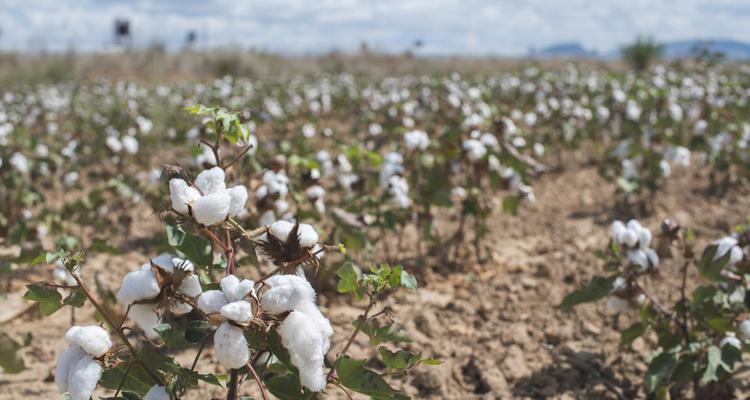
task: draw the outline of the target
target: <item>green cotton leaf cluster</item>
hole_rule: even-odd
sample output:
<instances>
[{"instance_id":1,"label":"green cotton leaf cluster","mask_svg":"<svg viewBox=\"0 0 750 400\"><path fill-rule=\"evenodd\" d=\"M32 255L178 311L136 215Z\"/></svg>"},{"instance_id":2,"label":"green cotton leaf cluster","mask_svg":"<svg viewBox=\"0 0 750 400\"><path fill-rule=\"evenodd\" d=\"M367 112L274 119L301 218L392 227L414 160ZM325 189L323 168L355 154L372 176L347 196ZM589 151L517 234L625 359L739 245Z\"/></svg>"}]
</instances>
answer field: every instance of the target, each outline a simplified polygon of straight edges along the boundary
<instances>
[{"instance_id":1,"label":"green cotton leaf cluster","mask_svg":"<svg viewBox=\"0 0 750 400\"><path fill-rule=\"evenodd\" d=\"M403 287L413 289L417 288L417 282L415 277L404 269L402 265L391 266L387 264L383 264L371 267L368 273L363 273L360 267L352 262L347 261L337 270L337 274L339 281L337 288L340 293L354 293L357 298L361 299L368 294L372 295L380 293L388 289L394 289L399 287Z\"/></svg>"},{"instance_id":2,"label":"green cotton leaf cluster","mask_svg":"<svg viewBox=\"0 0 750 400\"><path fill-rule=\"evenodd\" d=\"M251 135L247 124L243 124L241 120L240 113L236 112L230 112L223 108L219 107L207 107L200 104L186 107L187 111L194 115L201 116L206 116L211 119L206 123L207 128L217 133L221 138L225 139L234 144L238 143L238 141L247 142Z\"/></svg>"}]
</instances>

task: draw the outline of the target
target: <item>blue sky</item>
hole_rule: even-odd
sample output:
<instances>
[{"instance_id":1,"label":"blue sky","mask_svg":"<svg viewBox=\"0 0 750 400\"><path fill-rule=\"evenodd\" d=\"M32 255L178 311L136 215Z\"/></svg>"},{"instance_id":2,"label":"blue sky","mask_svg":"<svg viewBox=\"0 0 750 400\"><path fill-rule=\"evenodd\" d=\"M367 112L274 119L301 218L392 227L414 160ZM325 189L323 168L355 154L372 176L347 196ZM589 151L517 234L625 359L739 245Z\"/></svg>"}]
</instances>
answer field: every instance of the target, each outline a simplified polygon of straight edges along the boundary
<instances>
[{"instance_id":1,"label":"blue sky","mask_svg":"<svg viewBox=\"0 0 750 400\"><path fill-rule=\"evenodd\" d=\"M198 30L203 45L216 46L238 45L288 53L312 53L333 50L354 50L365 40L373 49L396 52L406 49L418 38L426 44L420 51L426 54L523 55L532 47L541 48L553 43L574 41L601 52L610 51L631 40L638 34L651 34L659 40L723 38L750 41L750 1L744 0L372 0L159 0L0 0L0 49L58 50L73 47L82 50L104 49L112 39L112 23L117 16L127 18L132 22L136 45L143 46L159 40L171 48L180 47L188 30Z\"/></svg>"}]
</instances>

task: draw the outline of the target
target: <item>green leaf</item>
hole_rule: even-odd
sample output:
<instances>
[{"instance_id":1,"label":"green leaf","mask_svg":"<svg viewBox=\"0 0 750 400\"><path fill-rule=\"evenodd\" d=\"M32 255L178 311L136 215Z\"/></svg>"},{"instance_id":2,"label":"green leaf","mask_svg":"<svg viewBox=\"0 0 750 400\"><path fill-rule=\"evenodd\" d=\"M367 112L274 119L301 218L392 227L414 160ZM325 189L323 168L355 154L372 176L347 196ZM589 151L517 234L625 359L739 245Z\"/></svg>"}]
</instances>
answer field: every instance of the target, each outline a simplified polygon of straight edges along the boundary
<instances>
[{"instance_id":1,"label":"green leaf","mask_svg":"<svg viewBox=\"0 0 750 400\"><path fill-rule=\"evenodd\" d=\"M207 239L185 232L179 228L168 225L166 229L167 233L168 243L174 248L184 255L190 261L197 266L209 266L212 262L212 255L210 243Z\"/></svg>"},{"instance_id":2,"label":"green leaf","mask_svg":"<svg viewBox=\"0 0 750 400\"><path fill-rule=\"evenodd\" d=\"M52 314L62 307L62 295L58 292L56 288L50 286L42 283L36 283L34 284L28 284L27 287L28 291L24 294L23 298L27 300L38 302L40 303L40 310L43 315L47 316Z\"/></svg>"},{"instance_id":3,"label":"green leaf","mask_svg":"<svg viewBox=\"0 0 750 400\"><path fill-rule=\"evenodd\" d=\"M136 363L131 366L129 372L127 366L127 362L122 362L117 367L109 369L105 369L99 382L103 388L116 390L123 381L122 389L135 393L141 396L145 395L152 386L157 383L153 380L143 368L142 366ZM127 370L127 378L125 376Z\"/></svg>"},{"instance_id":4,"label":"green leaf","mask_svg":"<svg viewBox=\"0 0 750 400\"><path fill-rule=\"evenodd\" d=\"M360 330L370 338L370 342L374 347L384 342L401 343L408 343L412 341L404 332L403 328L401 326L394 324L390 324L380 327L376 325L372 320L363 324ZM360 322L356 320L352 323L355 327Z\"/></svg>"},{"instance_id":5,"label":"green leaf","mask_svg":"<svg viewBox=\"0 0 750 400\"><path fill-rule=\"evenodd\" d=\"M361 276L361 271L358 266L351 262L348 261L343 263L337 271L337 275L339 278L337 289L339 293L347 293L356 291L359 287L358 283Z\"/></svg>"},{"instance_id":6,"label":"green leaf","mask_svg":"<svg viewBox=\"0 0 750 400\"><path fill-rule=\"evenodd\" d=\"M16 374L26 369L23 359L18 356L17 352L21 347L21 345L14 341L11 337L4 333L0 333L0 367L6 374Z\"/></svg>"},{"instance_id":7,"label":"green leaf","mask_svg":"<svg viewBox=\"0 0 750 400\"><path fill-rule=\"evenodd\" d=\"M623 331L621 335L620 344L624 346L630 345L633 341L644 334L647 328L647 325L639 322L632 325L624 331Z\"/></svg>"},{"instance_id":8,"label":"green leaf","mask_svg":"<svg viewBox=\"0 0 750 400\"><path fill-rule=\"evenodd\" d=\"M394 399L398 400L409 399L406 395L390 387L386 381L378 374L364 367L368 360L355 360L346 356L339 359L336 365L336 370L340 384L354 391L367 395L376 400L389 400Z\"/></svg>"},{"instance_id":9,"label":"green leaf","mask_svg":"<svg viewBox=\"0 0 750 400\"><path fill-rule=\"evenodd\" d=\"M677 363L677 361L674 354L669 352L662 352L652 359L644 379L644 382L647 393L653 393L668 381Z\"/></svg>"},{"instance_id":10,"label":"green leaf","mask_svg":"<svg viewBox=\"0 0 750 400\"><path fill-rule=\"evenodd\" d=\"M303 390L298 377L292 374L286 374L280 375L273 376L265 380L265 384L268 391L281 400L296 400L304 398Z\"/></svg>"},{"instance_id":11,"label":"green leaf","mask_svg":"<svg viewBox=\"0 0 750 400\"><path fill-rule=\"evenodd\" d=\"M392 369L404 369L409 368L421 361L421 353L414 354L410 352L401 350L393 352L384 347L380 347L378 350L386 367Z\"/></svg>"},{"instance_id":12,"label":"green leaf","mask_svg":"<svg viewBox=\"0 0 750 400\"><path fill-rule=\"evenodd\" d=\"M596 276L583 287L567 295L562 302L559 307L564 310L568 310L573 307L579 304L596 301L608 295L612 289L612 284L616 278L616 276L607 277L607 278Z\"/></svg>"},{"instance_id":13,"label":"green leaf","mask_svg":"<svg viewBox=\"0 0 750 400\"><path fill-rule=\"evenodd\" d=\"M63 304L72 306L78 308L83 306L86 300L85 293L80 289L75 289L63 300Z\"/></svg>"}]
</instances>

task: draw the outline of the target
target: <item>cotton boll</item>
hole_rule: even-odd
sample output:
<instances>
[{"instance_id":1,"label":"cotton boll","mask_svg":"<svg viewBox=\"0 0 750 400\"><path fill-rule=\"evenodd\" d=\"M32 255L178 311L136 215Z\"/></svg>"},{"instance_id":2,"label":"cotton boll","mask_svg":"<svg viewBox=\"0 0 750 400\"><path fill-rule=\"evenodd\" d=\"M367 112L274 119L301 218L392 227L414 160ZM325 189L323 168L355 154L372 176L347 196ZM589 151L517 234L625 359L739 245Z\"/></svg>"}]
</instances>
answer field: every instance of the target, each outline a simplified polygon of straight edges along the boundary
<instances>
[{"instance_id":1,"label":"cotton boll","mask_svg":"<svg viewBox=\"0 0 750 400\"><path fill-rule=\"evenodd\" d=\"M330 347L330 342L329 338L333 335L333 329L328 319L322 314L317 305L309 301L304 301L295 306L295 311L304 313L306 315L314 322L323 339L321 346L321 354L325 355L328 351Z\"/></svg>"},{"instance_id":2,"label":"cotton boll","mask_svg":"<svg viewBox=\"0 0 750 400\"><path fill-rule=\"evenodd\" d=\"M55 372L55 381L60 392L60 393L64 393L68 391L68 378L71 370L83 356L87 356L86 352L77 345L73 345L60 354L57 360L57 366Z\"/></svg>"},{"instance_id":3,"label":"cotton boll","mask_svg":"<svg viewBox=\"0 0 750 400\"><path fill-rule=\"evenodd\" d=\"M172 257L171 255L167 255L171 257L171 265L175 267L179 267L181 269L185 271L194 272L195 268L193 264L189 260L183 259L176 257ZM169 272L173 272L173 270Z\"/></svg>"},{"instance_id":4,"label":"cotton boll","mask_svg":"<svg viewBox=\"0 0 750 400\"><path fill-rule=\"evenodd\" d=\"M619 243L622 236L626 229L627 229L625 225L622 221L616 220L611 224L610 229L610 235L613 241L617 242Z\"/></svg>"},{"instance_id":5,"label":"cotton boll","mask_svg":"<svg viewBox=\"0 0 750 400\"><path fill-rule=\"evenodd\" d=\"M314 302L315 298L315 292L307 280L301 277L294 275L273 275L264 282L270 289L265 292L261 298L260 304L263 309L273 313L279 313L295 309L297 305L303 302Z\"/></svg>"},{"instance_id":6,"label":"cotton boll","mask_svg":"<svg viewBox=\"0 0 750 400\"><path fill-rule=\"evenodd\" d=\"M176 315L181 316L179 315L184 315L192 311L193 307L189 304L179 301L174 302L169 309L170 312Z\"/></svg>"},{"instance_id":7,"label":"cotton boll","mask_svg":"<svg viewBox=\"0 0 750 400\"><path fill-rule=\"evenodd\" d=\"M102 366L95 360L88 356L83 356L71 369L69 373L68 384L68 390L71 400L87 400L91 397L102 374L103 370Z\"/></svg>"},{"instance_id":8,"label":"cotton boll","mask_svg":"<svg viewBox=\"0 0 750 400\"><path fill-rule=\"evenodd\" d=\"M206 226L210 226L222 223L226 219L230 209L231 197L225 192L219 192L204 196L193 203L193 214L197 222Z\"/></svg>"},{"instance_id":9,"label":"cotton boll","mask_svg":"<svg viewBox=\"0 0 750 400\"><path fill-rule=\"evenodd\" d=\"M606 305L607 309L614 312L623 312L628 310L630 306L628 301L624 299L617 296L609 296Z\"/></svg>"},{"instance_id":10,"label":"cotton boll","mask_svg":"<svg viewBox=\"0 0 750 400\"><path fill-rule=\"evenodd\" d=\"M298 228L298 237L300 246L305 247L312 247L318 242L319 238L318 234L315 230L313 226L308 224L300 224Z\"/></svg>"},{"instance_id":11,"label":"cotton boll","mask_svg":"<svg viewBox=\"0 0 750 400\"><path fill-rule=\"evenodd\" d=\"M149 339L153 340L159 338L159 334L154 329L162 322L156 312L153 304L134 304L130 306L130 310L127 316L139 326L146 336Z\"/></svg>"},{"instance_id":12,"label":"cotton boll","mask_svg":"<svg viewBox=\"0 0 750 400\"><path fill-rule=\"evenodd\" d=\"M169 395L166 390L166 388L162 386L154 385L148 391L143 398L143 400L169 400Z\"/></svg>"},{"instance_id":13,"label":"cotton boll","mask_svg":"<svg viewBox=\"0 0 750 400\"><path fill-rule=\"evenodd\" d=\"M183 261L180 259L175 257L171 254L167 253L162 253L157 256L151 259L140 268L143 270L150 270L152 263L157 266L166 271L170 273L174 273L174 260L178 260Z\"/></svg>"},{"instance_id":14,"label":"cotton boll","mask_svg":"<svg viewBox=\"0 0 750 400\"><path fill-rule=\"evenodd\" d=\"M214 335L214 343L216 356L221 364L228 369L238 369L245 365L249 359L249 351L247 342L242 330L234 326L227 322L223 322L216 331Z\"/></svg>"},{"instance_id":15,"label":"cotton boll","mask_svg":"<svg viewBox=\"0 0 750 400\"><path fill-rule=\"evenodd\" d=\"M270 232L274 237L283 242L286 242L290 233L294 226L294 224L288 221L281 220L272 224L270 228Z\"/></svg>"},{"instance_id":16,"label":"cotton boll","mask_svg":"<svg viewBox=\"0 0 750 400\"><path fill-rule=\"evenodd\" d=\"M652 239L652 234L651 232L648 228L642 227L637 231L638 241L639 247L642 249L648 248L650 246Z\"/></svg>"},{"instance_id":17,"label":"cotton boll","mask_svg":"<svg viewBox=\"0 0 750 400\"><path fill-rule=\"evenodd\" d=\"M659 259L658 255L653 249L649 248L645 249L644 251L647 257L650 264L651 268L655 268L658 267L659 263Z\"/></svg>"},{"instance_id":18,"label":"cotton boll","mask_svg":"<svg viewBox=\"0 0 750 400\"><path fill-rule=\"evenodd\" d=\"M744 256L741 248L737 244L737 239L731 236L727 236L712 243L717 246L717 250L714 256L714 261L719 259L725 256L730 251L730 258L728 264L730 267L741 261Z\"/></svg>"},{"instance_id":19,"label":"cotton boll","mask_svg":"<svg viewBox=\"0 0 750 400\"><path fill-rule=\"evenodd\" d=\"M630 229L625 229L622 233L619 242L621 244L623 244L629 247L633 247L637 244L638 240L638 238L637 234L634 230Z\"/></svg>"},{"instance_id":20,"label":"cotton boll","mask_svg":"<svg viewBox=\"0 0 750 400\"><path fill-rule=\"evenodd\" d=\"M636 250L631 250L628 254L628 261L631 265L635 265L639 267L641 271L645 271L649 269L649 259L647 255L643 250L638 249Z\"/></svg>"},{"instance_id":21,"label":"cotton boll","mask_svg":"<svg viewBox=\"0 0 750 400\"><path fill-rule=\"evenodd\" d=\"M95 357L103 355L111 348L112 344L107 331L100 327L95 325L89 326L74 326L69 329L65 335L65 339L69 344L78 346L80 347L89 354Z\"/></svg>"},{"instance_id":22,"label":"cotton boll","mask_svg":"<svg viewBox=\"0 0 750 400\"><path fill-rule=\"evenodd\" d=\"M733 332L726 332L725 337L720 341L720 345L719 346L723 348L724 346L729 345L739 349L743 346L741 342L736 336Z\"/></svg>"},{"instance_id":23,"label":"cotton boll","mask_svg":"<svg viewBox=\"0 0 750 400\"><path fill-rule=\"evenodd\" d=\"M170 190L170 197L173 209L177 212L183 214L188 214L189 210L188 206L201 197L200 191L188 185L184 180L175 178L170 180L169 184Z\"/></svg>"},{"instance_id":24,"label":"cotton boll","mask_svg":"<svg viewBox=\"0 0 750 400\"><path fill-rule=\"evenodd\" d=\"M249 302L240 300L229 303L223 306L220 310L221 315L227 319L242 323L251 321L253 318L253 307Z\"/></svg>"},{"instance_id":25,"label":"cotton boll","mask_svg":"<svg viewBox=\"0 0 750 400\"><path fill-rule=\"evenodd\" d=\"M229 209L229 215L234 216L241 212L245 207L248 197L248 193L246 187L241 185L239 185L231 188L227 189L227 193L228 193L231 199Z\"/></svg>"},{"instance_id":26,"label":"cotton boll","mask_svg":"<svg viewBox=\"0 0 750 400\"><path fill-rule=\"evenodd\" d=\"M223 292L219 290L208 290L210 291L203 292L198 299L198 308L207 314L212 314L219 313L222 307L228 303L228 302Z\"/></svg>"},{"instance_id":27,"label":"cotton boll","mask_svg":"<svg viewBox=\"0 0 750 400\"><path fill-rule=\"evenodd\" d=\"M202 291L199 278L196 274L191 274L183 279L178 289L179 292L189 297L197 297L201 295Z\"/></svg>"},{"instance_id":28,"label":"cotton boll","mask_svg":"<svg viewBox=\"0 0 750 400\"><path fill-rule=\"evenodd\" d=\"M750 320L744 320L739 324L738 328L739 332L738 336L743 340L750 340Z\"/></svg>"},{"instance_id":29,"label":"cotton boll","mask_svg":"<svg viewBox=\"0 0 750 400\"><path fill-rule=\"evenodd\" d=\"M124 305L129 305L137 301L155 298L161 291L157 280L156 273L149 268L130 272L123 278L122 285L116 295L117 300Z\"/></svg>"},{"instance_id":30,"label":"cotton boll","mask_svg":"<svg viewBox=\"0 0 750 400\"><path fill-rule=\"evenodd\" d=\"M314 319L299 311L293 311L277 329L282 339L282 344L289 352L292 363L298 368L302 385L313 391L322 391L327 384L323 368L324 353L320 352L324 345L324 339Z\"/></svg>"},{"instance_id":31,"label":"cotton boll","mask_svg":"<svg viewBox=\"0 0 750 400\"><path fill-rule=\"evenodd\" d=\"M194 185L204 196L216 193L224 192L226 190L225 177L225 171L219 167L215 167L208 170L203 171L195 178Z\"/></svg>"},{"instance_id":32,"label":"cotton boll","mask_svg":"<svg viewBox=\"0 0 750 400\"><path fill-rule=\"evenodd\" d=\"M121 140L122 146L125 150L127 152L130 154L134 154L138 153L139 145L137 139L132 136L127 135L129 136L124 136Z\"/></svg>"},{"instance_id":33,"label":"cotton boll","mask_svg":"<svg viewBox=\"0 0 750 400\"><path fill-rule=\"evenodd\" d=\"M228 302L232 302L242 300L249 294L254 293L254 282L250 280L245 279L241 281L234 275L227 275L220 283L221 289Z\"/></svg>"}]
</instances>

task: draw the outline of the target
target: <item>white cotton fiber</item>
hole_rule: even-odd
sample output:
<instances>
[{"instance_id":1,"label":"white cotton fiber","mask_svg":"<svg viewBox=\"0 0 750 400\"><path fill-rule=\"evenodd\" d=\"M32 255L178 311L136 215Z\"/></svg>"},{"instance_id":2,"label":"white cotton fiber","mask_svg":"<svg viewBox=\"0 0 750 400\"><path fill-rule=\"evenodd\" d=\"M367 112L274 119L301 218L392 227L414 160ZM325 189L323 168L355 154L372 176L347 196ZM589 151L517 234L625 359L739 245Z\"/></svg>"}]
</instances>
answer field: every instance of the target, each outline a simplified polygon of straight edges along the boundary
<instances>
[{"instance_id":1,"label":"white cotton fiber","mask_svg":"<svg viewBox=\"0 0 750 400\"><path fill-rule=\"evenodd\" d=\"M82 357L86 356L86 352L77 345L72 345L59 355L55 372L55 381L61 394L67 392L68 388L68 378L70 371Z\"/></svg>"},{"instance_id":2,"label":"white cotton fiber","mask_svg":"<svg viewBox=\"0 0 750 400\"><path fill-rule=\"evenodd\" d=\"M231 198L226 192L219 192L204 196L194 202L193 207L193 214L197 222L203 225L208 226L219 224L225 221L228 214L230 206Z\"/></svg>"},{"instance_id":3,"label":"white cotton fiber","mask_svg":"<svg viewBox=\"0 0 750 400\"><path fill-rule=\"evenodd\" d=\"M155 298L160 292L160 288L154 271L150 269L150 265L146 265L147 269L141 269L129 273L123 278L122 285L116 295L119 302L125 305L129 305L136 301Z\"/></svg>"},{"instance_id":4,"label":"white cotton fiber","mask_svg":"<svg viewBox=\"0 0 750 400\"><path fill-rule=\"evenodd\" d=\"M234 326L227 322L223 322L216 331L214 335L214 343L216 356L221 364L228 369L238 369L245 365L249 359L249 351L247 342L242 330Z\"/></svg>"},{"instance_id":5,"label":"white cotton fiber","mask_svg":"<svg viewBox=\"0 0 750 400\"><path fill-rule=\"evenodd\" d=\"M266 280L265 283L269 288L263 295L260 302L262 308L273 313L279 313L293 310L302 302L307 302L314 303L315 297L315 292L306 279L295 275L274 275Z\"/></svg>"},{"instance_id":6,"label":"white cotton fiber","mask_svg":"<svg viewBox=\"0 0 750 400\"><path fill-rule=\"evenodd\" d=\"M294 226L292 222L281 220L273 223L270 228L270 232L274 237L283 242L285 242Z\"/></svg>"},{"instance_id":7,"label":"white cotton fiber","mask_svg":"<svg viewBox=\"0 0 750 400\"><path fill-rule=\"evenodd\" d=\"M197 189L190 186L183 179L173 179L169 181L170 193L170 197L172 204L172 208L177 212L183 214L188 214L189 210L188 205L202 196Z\"/></svg>"},{"instance_id":8,"label":"white cotton fiber","mask_svg":"<svg viewBox=\"0 0 750 400\"><path fill-rule=\"evenodd\" d=\"M95 357L101 356L111 348L112 344L108 332L99 326L92 325L90 326L74 326L69 329L65 335L65 339L69 344L78 346L80 347L89 354Z\"/></svg>"},{"instance_id":9,"label":"white cotton fiber","mask_svg":"<svg viewBox=\"0 0 750 400\"><path fill-rule=\"evenodd\" d=\"M183 269L181 270L187 271L194 272L195 268L193 264L188 260L183 259L176 257L172 257L171 260L171 264L173 265L173 269L176 268ZM169 271L172 272L174 271Z\"/></svg>"},{"instance_id":10,"label":"white cotton fiber","mask_svg":"<svg viewBox=\"0 0 750 400\"><path fill-rule=\"evenodd\" d=\"M92 395L101 376L103 371L102 367L99 363L88 356L84 356L69 370L68 386L68 390L71 400L88 400Z\"/></svg>"},{"instance_id":11,"label":"white cotton fiber","mask_svg":"<svg viewBox=\"0 0 750 400\"><path fill-rule=\"evenodd\" d=\"M240 300L229 303L221 307L220 311L221 315L227 319L242 323L247 322L253 319L253 307L249 302Z\"/></svg>"},{"instance_id":12,"label":"white cotton fiber","mask_svg":"<svg viewBox=\"0 0 750 400\"><path fill-rule=\"evenodd\" d=\"M319 237L313 226L308 224L300 224L298 228L298 237L300 246L305 247L311 247L315 245L318 241Z\"/></svg>"},{"instance_id":13,"label":"white cotton fiber","mask_svg":"<svg viewBox=\"0 0 750 400\"><path fill-rule=\"evenodd\" d=\"M254 282L246 279L241 281L234 275L228 275L221 280L220 284L222 291L228 302L235 302L244 299L249 294L254 291Z\"/></svg>"},{"instance_id":14,"label":"white cotton fiber","mask_svg":"<svg viewBox=\"0 0 750 400\"><path fill-rule=\"evenodd\" d=\"M302 302L295 308L295 312L302 312L313 321L323 340L321 347L321 353L323 354L327 353L330 347L330 342L329 338L333 335L333 329L329 321L320 311L317 305L311 302Z\"/></svg>"},{"instance_id":15,"label":"white cotton fiber","mask_svg":"<svg viewBox=\"0 0 750 400\"><path fill-rule=\"evenodd\" d=\"M154 304L133 304L130 309L128 316L133 321L139 326L146 336L148 338L152 340L157 339L160 335L153 329L161 323L160 319L154 308Z\"/></svg>"},{"instance_id":16,"label":"white cotton fiber","mask_svg":"<svg viewBox=\"0 0 750 400\"><path fill-rule=\"evenodd\" d=\"M143 400L169 400L169 395L166 390L163 386L154 385L148 391L143 398Z\"/></svg>"},{"instance_id":17,"label":"white cotton fiber","mask_svg":"<svg viewBox=\"0 0 750 400\"><path fill-rule=\"evenodd\" d=\"M211 314L219 313L221 308L228 303L228 302L222 291L218 290L208 290L210 291L203 292L198 299L198 308L204 312L204 313Z\"/></svg>"},{"instance_id":18,"label":"white cotton fiber","mask_svg":"<svg viewBox=\"0 0 750 400\"><path fill-rule=\"evenodd\" d=\"M245 207L246 203L248 199L248 193L246 187L242 185L238 185L228 189L226 191L229 195L231 199L230 203L229 214L232 216L234 216L241 212Z\"/></svg>"},{"instance_id":19,"label":"white cotton fiber","mask_svg":"<svg viewBox=\"0 0 750 400\"><path fill-rule=\"evenodd\" d=\"M224 192L226 190L225 179L225 174L224 170L218 167L215 167L208 170L202 171L197 177L194 182L194 186L205 196L216 193Z\"/></svg>"},{"instance_id":20,"label":"white cotton fiber","mask_svg":"<svg viewBox=\"0 0 750 400\"><path fill-rule=\"evenodd\" d=\"M152 263L164 270L171 273L174 271L174 266L173 262L174 256L168 253L162 253L157 256L149 260L149 262L144 264L141 269L151 269L151 263Z\"/></svg>"},{"instance_id":21,"label":"white cotton fiber","mask_svg":"<svg viewBox=\"0 0 750 400\"><path fill-rule=\"evenodd\" d=\"M317 392L323 390L326 385L326 381L323 362L325 354L321 352L325 341L314 319L299 311L293 311L279 327L278 331L281 336L283 345L289 352L292 363L298 368L302 385L311 390Z\"/></svg>"},{"instance_id":22,"label":"white cotton fiber","mask_svg":"<svg viewBox=\"0 0 750 400\"><path fill-rule=\"evenodd\" d=\"M169 309L169 311L176 315L183 315L189 313L193 308L189 304L179 301L177 301L173 303Z\"/></svg>"},{"instance_id":23,"label":"white cotton fiber","mask_svg":"<svg viewBox=\"0 0 750 400\"><path fill-rule=\"evenodd\" d=\"M179 292L189 297L196 297L201 296L202 290L199 277L195 274L190 274L184 278L180 285L178 289Z\"/></svg>"}]
</instances>

